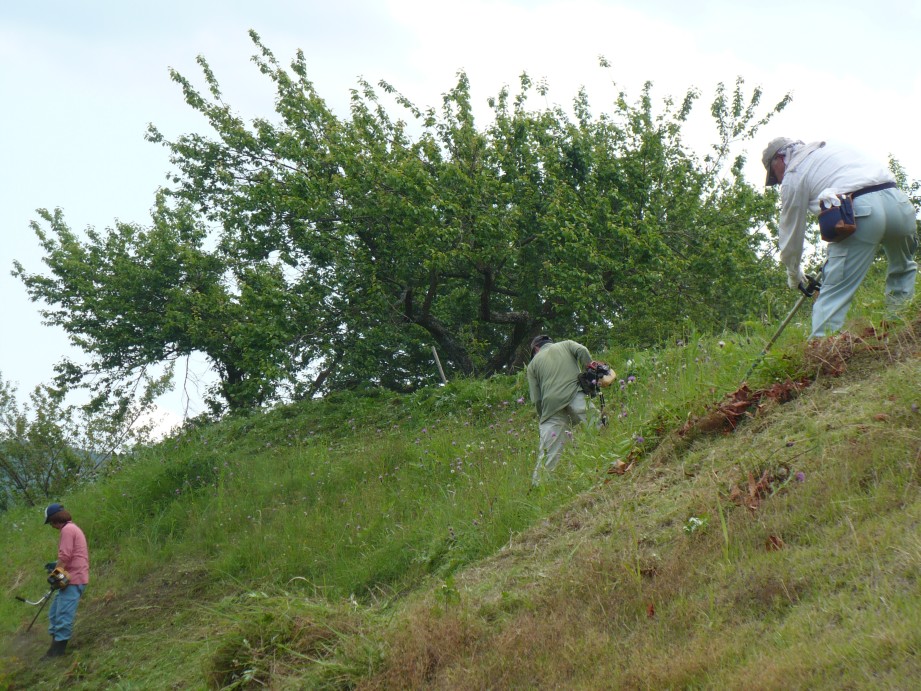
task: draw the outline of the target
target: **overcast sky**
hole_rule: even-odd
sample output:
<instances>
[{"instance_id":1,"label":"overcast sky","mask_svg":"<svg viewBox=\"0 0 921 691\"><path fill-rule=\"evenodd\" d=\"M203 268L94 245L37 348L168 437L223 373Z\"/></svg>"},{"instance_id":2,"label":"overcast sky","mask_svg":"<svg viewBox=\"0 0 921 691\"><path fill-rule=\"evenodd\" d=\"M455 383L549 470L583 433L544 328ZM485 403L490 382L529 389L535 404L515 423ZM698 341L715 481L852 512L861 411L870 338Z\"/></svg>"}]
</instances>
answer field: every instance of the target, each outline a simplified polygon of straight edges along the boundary
<instances>
[{"instance_id":1,"label":"overcast sky","mask_svg":"<svg viewBox=\"0 0 921 691\"><path fill-rule=\"evenodd\" d=\"M249 59L254 50L247 33L253 28L284 65L302 48L318 92L344 117L350 92L360 76L373 83L385 79L419 106L436 106L463 68L470 77L474 99L482 105L504 85L515 87L521 71L549 83L548 104L568 105L581 85L586 87L595 113L606 110L620 88L633 101L645 81L653 82L655 96L680 98L690 86L701 90L700 112L704 115L717 82L731 86L737 77L764 90L763 104L774 104L790 91L794 100L747 150L746 178L760 187L765 177L759 154L772 136L848 141L883 160L893 154L914 178L921 178L921 73L917 37L921 24L921 4L911 0L815 2L808 0L749 3L732 0L569 1L565 0L336 0L161 0L155 3L133 3L128 0L49 0L3 4L0 14L0 233L0 287L3 333L0 342L0 376L18 386L21 400L36 385L51 380L54 363L72 351L62 330L45 326L20 282L9 275L15 258L30 272L42 270L42 253L29 224L38 208L61 208L71 229L106 228L116 221L147 223L154 193L170 169L166 150L143 139L149 122L170 138L189 131L208 132L168 76L171 67L202 85L195 56L204 55L221 83L226 101L245 117L272 115L272 88ZM170 416L201 412L200 398L176 392L160 401ZM611 62L609 71L598 68L599 55ZM701 147L715 140L701 131Z\"/></svg>"}]
</instances>

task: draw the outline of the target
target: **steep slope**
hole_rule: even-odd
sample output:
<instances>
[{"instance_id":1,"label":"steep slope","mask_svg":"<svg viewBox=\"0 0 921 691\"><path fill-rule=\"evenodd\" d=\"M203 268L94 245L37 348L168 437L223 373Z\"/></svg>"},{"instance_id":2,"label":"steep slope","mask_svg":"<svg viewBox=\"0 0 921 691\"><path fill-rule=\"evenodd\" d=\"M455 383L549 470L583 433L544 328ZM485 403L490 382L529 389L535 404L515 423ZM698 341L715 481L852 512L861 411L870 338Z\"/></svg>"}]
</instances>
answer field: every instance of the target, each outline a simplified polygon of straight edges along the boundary
<instances>
[{"instance_id":1,"label":"steep slope","mask_svg":"<svg viewBox=\"0 0 921 691\"><path fill-rule=\"evenodd\" d=\"M921 671L919 619L921 432L921 363L915 325L890 333L828 339L807 349L795 342L768 359L762 390L779 383L791 396L766 396L738 406L736 372L754 356L759 340L697 339L663 353L635 354L636 388L608 394L616 418L606 430L582 433L553 482L529 494L527 480L533 453L533 419L519 377L461 383L414 397L345 397L206 428L150 450L104 482L66 499L94 541L95 582L78 617L74 653L62 662L35 664L46 643L40 625L24 633L32 614L10 598L42 588L34 572L51 542L29 512L4 514L0 522L9 565L0 612L0 688L453 688L909 688ZM811 385L801 389L785 384L784 373L810 376Z\"/></svg>"},{"instance_id":2,"label":"steep slope","mask_svg":"<svg viewBox=\"0 0 921 691\"><path fill-rule=\"evenodd\" d=\"M921 633L916 625L921 611L921 542L919 538L921 462L921 363L914 343L857 354L841 377L821 378L792 403L766 410L725 436L700 435L692 443L672 437L630 472L588 493L455 580L456 599L448 606L436 589L397 623L389 661L368 686L384 688L911 688L921 672Z\"/></svg>"}]
</instances>

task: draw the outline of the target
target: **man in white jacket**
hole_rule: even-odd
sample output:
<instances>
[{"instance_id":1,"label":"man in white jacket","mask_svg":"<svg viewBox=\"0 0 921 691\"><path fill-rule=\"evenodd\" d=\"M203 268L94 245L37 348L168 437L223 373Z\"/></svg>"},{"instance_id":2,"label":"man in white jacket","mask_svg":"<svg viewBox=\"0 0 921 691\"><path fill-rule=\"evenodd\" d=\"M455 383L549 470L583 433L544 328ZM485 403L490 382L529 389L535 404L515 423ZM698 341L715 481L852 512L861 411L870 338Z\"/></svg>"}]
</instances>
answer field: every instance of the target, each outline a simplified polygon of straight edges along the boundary
<instances>
[{"instance_id":1,"label":"man in white jacket","mask_svg":"<svg viewBox=\"0 0 921 691\"><path fill-rule=\"evenodd\" d=\"M833 202L836 194L852 193L857 230L851 236L828 245L821 290L813 308L811 338L829 335L842 327L855 292L867 273L879 247L883 249L889 263L885 291L888 311L894 312L913 296L917 265L913 257L918 245L915 211L907 196L897 188L894 177L886 167L854 149L834 143L818 142L807 144L800 141L781 137L773 139L764 150L762 160L767 172L766 186L781 185L781 211L779 227L780 258L787 270L789 287L796 288L806 281L801 265L808 212L818 214L820 201Z\"/></svg>"}]
</instances>

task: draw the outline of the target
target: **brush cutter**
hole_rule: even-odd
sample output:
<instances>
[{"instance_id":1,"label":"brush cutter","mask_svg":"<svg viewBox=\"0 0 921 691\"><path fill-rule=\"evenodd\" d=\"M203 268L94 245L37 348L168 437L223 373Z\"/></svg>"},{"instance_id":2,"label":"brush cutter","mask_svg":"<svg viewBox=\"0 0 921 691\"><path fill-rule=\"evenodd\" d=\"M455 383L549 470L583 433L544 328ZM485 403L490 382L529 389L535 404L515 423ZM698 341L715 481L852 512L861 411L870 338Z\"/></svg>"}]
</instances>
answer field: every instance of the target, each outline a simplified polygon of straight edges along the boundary
<instances>
[{"instance_id":1,"label":"brush cutter","mask_svg":"<svg viewBox=\"0 0 921 691\"><path fill-rule=\"evenodd\" d=\"M756 368L760 365L769 350L779 337L807 298L813 297L821 287L821 270L814 276L806 276L807 281L806 285L800 284L798 288L802 294L792 309L783 321L778 329L762 350L745 375L743 381L748 379Z\"/></svg>"},{"instance_id":2,"label":"brush cutter","mask_svg":"<svg viewBox=\"0 0 921 691\"><path fill-rule=\"evenodd\" d=\"M590 397L600 395L600 421L602 426L607 426L607 416L604 410L605 404L604 394L602 388L609 387L616 377L616 372L607 364L593 360L586 366L585 371L578 376L578 383L584 393Z\"/></svg>"},{"instance_id":3,"label":"brush cutter","mask_svg":"<svg viewBox=\"0 0 921 691\"><path fill-rule=\"evenodd\" d=\"M33 602L20 596L15 596L16 599L26 604L40 607L26 631L29 632L40 614L45 604L56 591L65 588L69 582L69 576L63 569L55 568L49 573L47 580L50 585L49 591L42 597L38 600Z\"/></svg>"}]
</instances>

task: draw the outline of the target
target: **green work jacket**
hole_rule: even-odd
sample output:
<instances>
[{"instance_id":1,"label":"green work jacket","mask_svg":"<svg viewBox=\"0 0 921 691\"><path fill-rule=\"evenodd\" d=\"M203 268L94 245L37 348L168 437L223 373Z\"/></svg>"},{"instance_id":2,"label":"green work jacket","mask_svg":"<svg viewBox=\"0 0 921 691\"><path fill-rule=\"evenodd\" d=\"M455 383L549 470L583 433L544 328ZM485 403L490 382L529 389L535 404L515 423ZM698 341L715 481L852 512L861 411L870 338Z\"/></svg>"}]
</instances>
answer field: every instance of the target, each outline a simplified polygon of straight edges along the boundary
<instances>
[{"instance_id":1,"label":"green work jacket","mask_svg":"<svg viewBox=\"0 0 921 691\"><path fill-rule=\"evenodd\" d=\"M544 422L555 413L566 407L579 390L578 376L591 360L589 350L584 346L572 340L566 340L558 343L549 343L541 348L528 366L527 373L531 401L535 405L540 422Z\"/></svg>"}]
</instances>

